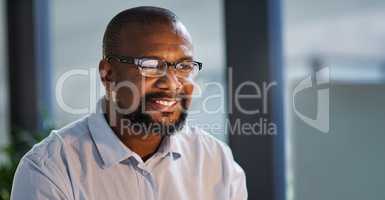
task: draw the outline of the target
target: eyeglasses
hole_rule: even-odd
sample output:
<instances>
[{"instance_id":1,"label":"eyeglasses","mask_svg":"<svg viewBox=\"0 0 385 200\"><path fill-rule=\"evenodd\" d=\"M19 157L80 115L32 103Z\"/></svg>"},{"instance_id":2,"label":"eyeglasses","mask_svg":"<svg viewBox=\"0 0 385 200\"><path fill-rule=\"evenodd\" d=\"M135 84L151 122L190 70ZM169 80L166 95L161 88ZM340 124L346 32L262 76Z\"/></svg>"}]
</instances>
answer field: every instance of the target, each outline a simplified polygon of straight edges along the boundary
<instances>
[{"instance_id":1,"label":"eyeglasses","mask_svg":"<svg viewBox=\"0 0 385 200\"><path fill-rule=\"evenodd\" d=\"M121 63L126 64L134 64L139 68L142 75L148 77L160 77L164 76L167 72L167 70L170 66L174 66L175 73L177 77L186 78L194 77L202 68L202 63L200 62L189 60L185 60L178 62L172 63L162 60L154 58L140 58L121 56L111 55L106 56L106 60L111 63L112 60L115 60Z\"/></svg>"}]
</instances>

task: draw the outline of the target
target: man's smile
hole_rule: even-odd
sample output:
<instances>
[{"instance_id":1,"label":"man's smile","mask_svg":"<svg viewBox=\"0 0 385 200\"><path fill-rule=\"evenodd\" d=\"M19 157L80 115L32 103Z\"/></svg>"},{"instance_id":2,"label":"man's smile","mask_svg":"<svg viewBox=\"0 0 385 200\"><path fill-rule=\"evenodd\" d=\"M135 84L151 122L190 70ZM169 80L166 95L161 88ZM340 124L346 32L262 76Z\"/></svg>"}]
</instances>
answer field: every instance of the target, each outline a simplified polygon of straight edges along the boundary
<instances>
[{"instance_id":1,"label":"man's smile","mask_svg":"<svg viewBox=\"0 0 385 200\"><path fill-rule=\"evenodd\" d=\"M154 98L149 101L149 102L151 109L154 110L165 112L170 112L175 111L175 110L177 106L180 102L180 99L178 98Z\"/></svg>"}]
</instances>

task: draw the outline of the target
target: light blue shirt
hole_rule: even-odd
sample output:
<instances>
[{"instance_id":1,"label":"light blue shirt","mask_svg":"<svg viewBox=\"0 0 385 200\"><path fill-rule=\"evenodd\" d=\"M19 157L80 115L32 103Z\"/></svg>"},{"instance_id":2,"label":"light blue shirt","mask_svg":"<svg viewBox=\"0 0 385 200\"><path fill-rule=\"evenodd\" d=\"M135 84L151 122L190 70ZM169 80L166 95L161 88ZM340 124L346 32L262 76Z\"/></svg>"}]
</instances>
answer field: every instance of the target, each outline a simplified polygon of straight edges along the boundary
<instances>
[{"instance_id":1,"label":"light blue shirt","mask_svg":"<svg viewBox=\"0 0 385 200\"><path fill-rule=\"evenodd\" d=\"M144 163L139 156L124 145L113 132L106 121L102 113L93 113L59 130L53 132L41 142L33 147L22 159L16 172L12 191L11 200L163 200L243 200L247 199L245 175L242 169L234 160L230 149L223 143L199 129L186 126L179 132L163 141L158 151Z\"/></svg>"}]
</instances>

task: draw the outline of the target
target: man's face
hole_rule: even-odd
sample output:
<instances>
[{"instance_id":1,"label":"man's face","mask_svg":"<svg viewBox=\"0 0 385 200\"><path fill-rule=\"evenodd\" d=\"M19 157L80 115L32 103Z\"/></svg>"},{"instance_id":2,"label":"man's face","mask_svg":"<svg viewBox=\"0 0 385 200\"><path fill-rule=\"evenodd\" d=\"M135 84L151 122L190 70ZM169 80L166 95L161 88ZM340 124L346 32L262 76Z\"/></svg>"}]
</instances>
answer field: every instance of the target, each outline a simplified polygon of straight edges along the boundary
<instances>
[{"instance_id":1,"label":"man's face","mask_svg":"<svg viewBox=\"0 0 385 200\"><path fill-rule=\"evenodd\" d=\"M115 61L108 63L106 62L102 65L111 65L104 68L110 69L109 73L112 85L106 85L109 98L121 109L125 109L131 112L123 116L135 122L141 122L141 120L145 120L166 126L178 125L186 116L186 111L191 103L191 95L193 91L193 82L191 78L183 78L176 76L173 66L169 67L166 74L160 77L144 77L137 65L127 64L123 64ZM193 56L191 40L185 28L180 23L174 27L169 25L155 24L151 25L142 25L130 26L130 29L124 29L121 34L121 44L117 48L115 54L123 56L146 58L157 58L172 63L188 59L192 60ZM103 72L101 75L103 81Z\"/></svg>"}]
</instances>

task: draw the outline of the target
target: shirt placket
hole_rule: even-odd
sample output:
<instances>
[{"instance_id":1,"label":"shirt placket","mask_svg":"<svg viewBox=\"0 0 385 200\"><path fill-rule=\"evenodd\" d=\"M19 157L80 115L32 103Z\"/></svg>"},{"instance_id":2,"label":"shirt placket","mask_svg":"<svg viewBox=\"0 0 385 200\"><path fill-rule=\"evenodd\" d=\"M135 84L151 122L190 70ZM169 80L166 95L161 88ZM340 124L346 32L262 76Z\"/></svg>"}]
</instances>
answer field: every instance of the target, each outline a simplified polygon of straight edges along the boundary
<instances>
[{"instance_id":1,"label":"shirt placket","mask_svg":"<svg viewBox=\"0 0 385 200\"><path fill-rule=\"evenodd\" d=\"M157 189L154 177L151 172L151 171L145 164L141 162L137 162L133 167L137 178L138 183L138 187L140 191L140 198L144 200L155 200L157 195Z\"/></svg>"}]
</instances>

